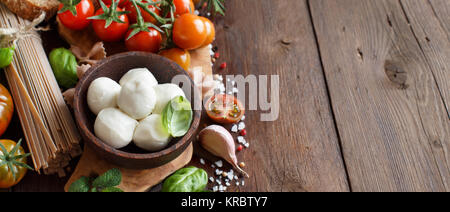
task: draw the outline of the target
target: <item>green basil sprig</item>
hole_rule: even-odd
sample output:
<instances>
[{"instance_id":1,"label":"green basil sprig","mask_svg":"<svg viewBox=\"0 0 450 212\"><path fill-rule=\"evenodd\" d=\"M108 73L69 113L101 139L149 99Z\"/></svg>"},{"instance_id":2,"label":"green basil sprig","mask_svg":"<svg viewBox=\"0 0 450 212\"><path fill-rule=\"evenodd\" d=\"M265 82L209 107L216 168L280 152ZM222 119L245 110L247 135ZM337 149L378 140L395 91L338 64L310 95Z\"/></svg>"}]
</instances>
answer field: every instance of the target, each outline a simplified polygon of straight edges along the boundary
<instances>
[{"instance_id":1,"label":"green basil sprig","mask_svg":"<svg viewBox=\"0 0 450 212\"><path fill-rule=\"evenodd\" d=\"M163 111L162 115L162 119L163 125L170 135L174 137L181 137L185 135L188 131L191 125L193 117L193 113L190 102L182 96L178 96L171 100L166 106Z\"/></svg>"},{"instance_id":2,"label":"green basil sprig","mask_svg":"<svg viewBox=\"0 0 450 212\"><path fill-rule=\"evenodd\" d=\"M1 48L0 51L0 68L4 68L11 64L13 58L15 47L13 46L14 47L6 48Z\"/></svg>"},{"instance_id":3,"label":"green basil sprig","mask_svg":"<svg viewBox=\"0 0 450 212\"><path fill-rule=\"evenodd\" d=\"M191 167L184 168L177 171L172 175L165 180L162 188L162 192L204 192L208 182L208 176L205 170L195 167L191 166Z\"/></svg>"},{"instance_id":4,"label":"green basil sprig","mask_svg":"<svg viewBox=\"0 0 450 212\"><path fill-rule=\"evenodd\" d=\"M115 186L119 185L122 179L121 172L116 168L108 171L96 178L95 179L83 176L79 179L71 184L68 190L70 192L124 192Z\"/></svg>"},{"instance_id":5,"label":"green basil sprig","mask_svg":"<svg viewBox=\"0 0 450 212\"><path fill-rule=\"evenodd\" d=\"M60 86L66 89L71 88L75 86L78 80L77 71L77 63L76 58L70 50L63 48L58 48L53 50L52 50L49 56L50 63L52 67L55 77L57 81Z\"/></svg>"}]
</instances>

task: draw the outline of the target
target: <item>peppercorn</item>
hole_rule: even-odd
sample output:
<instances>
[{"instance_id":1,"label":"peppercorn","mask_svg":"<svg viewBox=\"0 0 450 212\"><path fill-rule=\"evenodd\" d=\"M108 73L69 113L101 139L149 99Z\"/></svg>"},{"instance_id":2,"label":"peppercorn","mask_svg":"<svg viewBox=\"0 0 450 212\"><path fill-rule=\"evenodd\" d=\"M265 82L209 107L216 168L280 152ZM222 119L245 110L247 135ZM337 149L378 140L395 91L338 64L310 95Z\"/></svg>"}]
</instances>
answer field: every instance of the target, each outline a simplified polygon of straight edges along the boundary
<instances>
[{"instance_id":1,"label":"peppercorn","mask_svg":"<svg viewBox=\"0 0 450 212\"><path fill-rule=\"evenodd\" d=\"M214 55L214 58L217 59L220 57L220 53L216 52Z\"/></svg>"},{"instance_id":2,"label":"peppercorn","mask_svg":"<svg viewBox=\"0 0 450 212\"><path fill-rule=\"evenodd\" d=\"M243 136L245 136L247 134L246 129L244 129L240 131L240 135Z\"/></svg>"},{"instance_id":3,"label":"peppercorn","mask_svg":"<svg viewBox=\"0 0 450 212\"><path fill-rule=\"evenodd\" d=\"M242 151L243 150L243 146L241 145L239 145L237 149L237 151Z\"/></svg>"},{"instance_id":4,"label":"peppercorn","mask_svg":"<svg viewBox=\"0 0 450 212\"><path fill-rule=\"evenodd\" d=\"M227 67L227 63L225 62L221 64L220 68L222 69L226 69Z\"/></svg>"}]
</instances>

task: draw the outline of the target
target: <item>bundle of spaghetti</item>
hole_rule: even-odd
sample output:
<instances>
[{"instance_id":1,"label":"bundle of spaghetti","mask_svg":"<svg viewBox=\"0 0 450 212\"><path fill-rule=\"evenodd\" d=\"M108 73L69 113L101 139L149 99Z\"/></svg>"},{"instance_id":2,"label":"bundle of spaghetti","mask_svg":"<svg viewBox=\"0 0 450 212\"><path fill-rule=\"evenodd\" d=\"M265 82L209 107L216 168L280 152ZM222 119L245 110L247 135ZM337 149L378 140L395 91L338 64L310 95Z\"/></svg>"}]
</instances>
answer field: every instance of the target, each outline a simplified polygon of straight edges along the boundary
<instances>
[{"instance_id":1,"label":"bundle of spaghetti","mask_svg":"<svg viewBox=\"0 0 450 212\"><path fill-rule=\"evenodd\" d=\"M81 149L79 145L80 136L71 114L64 100L51 68L38 33L32 31L33 35L18 40L12 64L5 69L6 75L21 123L25 138L29 149L32 154L32 158L35 169L39 174L42 169L45 174L57 174L61 176L65 175L64 169L69 163L72 158L81 154ZM0 26L4 28L18 28L30 23L30 22L15 15L4 6L0 4Z\"/></svg>"}]
</instances>

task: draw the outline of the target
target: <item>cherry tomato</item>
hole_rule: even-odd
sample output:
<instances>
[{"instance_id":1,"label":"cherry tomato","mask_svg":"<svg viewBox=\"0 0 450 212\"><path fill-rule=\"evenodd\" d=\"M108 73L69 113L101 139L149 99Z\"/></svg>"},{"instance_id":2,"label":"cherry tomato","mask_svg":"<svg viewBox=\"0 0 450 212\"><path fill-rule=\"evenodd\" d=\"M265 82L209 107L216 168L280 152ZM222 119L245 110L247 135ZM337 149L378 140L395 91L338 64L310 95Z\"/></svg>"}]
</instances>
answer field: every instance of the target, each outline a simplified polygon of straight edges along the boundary
<instances>
[{"instance_id":1,"label":"cherry tomato","mask_svg":"<svg viewBox=\"0 0 450 212\"><path fill-rule=\"evenodd\" d=\"M199 16L192 14L186 13L175 20L173 27L173 40L175 44L179 47L184 49L191 50L196 49L202 46L205 41L207 37L207 30L204 22Z\"/></svg>"},{"instance_id":2,"label":"cherry tomato","mask_svg":"<svg viewBox=\"0 0 450 212\"><path fill-rule=\"evenodd\" d=\"M191 59L189 51L177 48L174 48L170 49L164 50L159 53L160 55L172 60L182 67L184 70L188 70L190 66Z\"/></svg>"},{"instance_id":3,"label":"cherry tomato","mask_svg":"<svg viewBox=\"0 0 450 212\"><path fill-rule=\"evenodd\" d=\"M207 36L205 41L204 42L202 46L206 46L210 44L214 41L215 37L215 29L214 25L208 18L202 17L200 15L200 17L204 22L206 28L206 32Z\"/></svg>"},{"instance_id":4,"label":"cherry tomato","mask_svg":"<svg viewBox=\"0 0 450 212\"><path fill-rule=\"evenodd\" d=\"M175 4L176 9L174 13L175 17L177 17L187 13L194 13L195 9L194 2L193 4L192 0L173 0L174 6Z\"/></svg>"},{"instance_id":5,"label":"cherry tomato","mask_svg":"<svg viewBox=\"0 0 450 212\"><path fill-rule=\"evenodd\" d=\"M129 39L125 41L126 48L130 51L142 51L156 53L158 52L161 46L162 41L162 37L161 33L153 28L149 28L150 32L142 31L138 33ZM125 37L128 38L128 37L132 31L132 29L130 29Z\"/></svg>"},{"instance_id":6,"label":"cherry tomato","mask_svg":"<svg viewBox=\"0 0 450 212\"><path fill-rule=\"evenodd\" d=\"M86 28L91 22L92 21L86 18L93 16L92 15L94 14L95 10L94 11L94 6L91 0L82 0L75 6L76 10L76 16L74 16L70 10L60 13L58 13L58 17L62 24L68 28L74 30L80 30ZM63 9L64 4L62 2L59 6L59 10Z\"/></svg>"},{"instance_id":7,"label":"cherry tomato","mask_svg":"<svg viewBox=\"0 0 450 212\"><path fill-rule=\"evenodd\" d=\"M20 163L26 164L28 158L24 157L17 159L10 159L14 156L24 155L25 153L24 149L20 145L16 152L12 155L7 158L1 158L1 156L5 156L5 152L0 147L0 160L0 165L4 162L10 162L13 170L9 169L6 163L0 166L0 188L9 188L15 185L22 180L25 175L27 171L27 168L22 166L17 165L11 162L14 160ZM0 140L0 144L4 146L7 152L7 154L10 153L17 144L11 140ZM13 175L12 170L15 174Z\"/></svg>"},{"instance_id":8,"label":"cherry tomato","mask_svg":"<svg viewBox=\"0 0 450 212\"><path fill-rule=\"evenodd\" d=\"M235 97L230 95L224 94L217 94L209 99L205 104L205 108L208 116L214 121L221 124L230 124L239 122L242 118L245 113L245 109L240 101Z\"/></svg>"},{"instance_id":9,"label":"cherry tomato","mask_svg":"<svg viewBox=\"0 0 450 212\"><path fill-rule=\"evenodd\" d=\"M0 84L0 136L5 132L12 118L14 110L14 106L12 98L9 92L4 86Z\"/></svg>"},{"instance_id":10,"label":"cherry tomato","mask_svg":"<svg viewBox=\"0 0 450 212\"><path fill-rule=\"evenodd\" d=\"M133 4L129 3L130 4L126 4L124 8L126 11L130 11L130 13L128 15L130 23L136 23L137 21L137 13L135 8ZM145 22L150 22L154 24L156 24L158 23L151 14L146 12L146 11L139 7L140 9L141 14ZM150 6L152 5L148 6L149 9L154 12L158 15L160 15L160 10L159 10L154 6ZM159 0L153 0L155 2ZM145 3L148 1L142 1Z\"/></svg>"},{"instance_id":11,"label":"cherry tomato","mask_svg":"<svg viewBox=\"0 0 450 212\"><path fill-rule=\"evenodd\" d=\"M119 7L123 7L127 5L129 2L128 0L119 0L119 4L118 5ZM104 2L102 3L105 3L105 5L110 5L112 4L112 0L100 0Z\"/></svg>"},{"instance_id":12,"label":"cherry tomato","mask_svg":"<svg viewBox=\"0 0 450 212\"><path fill-rule=\"evenodd\" d=\"M112 24L106 28L105 27L106 21L104 20L93 20L92 26L97 36L102 40L108 42L115 42L120 40L123 39L128 30L129 24L129 20L127 16L128 15L121 15L120 14L119 19L125 23L112 22ZM103 9L99 9L95 14L95 17L104 13ZM122 9L118 8L117 7L117 11L123 11Z\"/></svg>"}]
</instances>

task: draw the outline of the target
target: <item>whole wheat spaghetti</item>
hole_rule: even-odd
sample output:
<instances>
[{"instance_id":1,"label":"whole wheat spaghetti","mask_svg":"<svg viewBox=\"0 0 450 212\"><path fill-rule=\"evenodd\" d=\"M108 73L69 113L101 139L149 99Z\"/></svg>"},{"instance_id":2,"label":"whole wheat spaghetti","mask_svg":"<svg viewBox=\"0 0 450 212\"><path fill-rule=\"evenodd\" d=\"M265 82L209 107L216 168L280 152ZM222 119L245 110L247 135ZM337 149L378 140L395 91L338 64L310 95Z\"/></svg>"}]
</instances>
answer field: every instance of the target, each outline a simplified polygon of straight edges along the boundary
<instances>
[{"instance_id":1,"label":"whole wheat spaghetti","mask_svg":"<svg viewBox=\"0 0 450 212\"><path fill-rule=\"evenodd\" d=\"M64 167L67 166L71 158L80 154L81 150L79 145L80 137L70 112L64 101L62 94L53 74L52 70L38 34L32 30L32 36L28 36L17 41L15 53L13 61L11 65L5 69L6 75L15 104L29 149L32 154L32 159L35 168L39 173L41 169L46 174L55 174L64 175ZM0 5L0 26L3 28L19 28L30 24L30 22L15 15L7 9L4 5Z\"/></svg>"}]
</instances>

